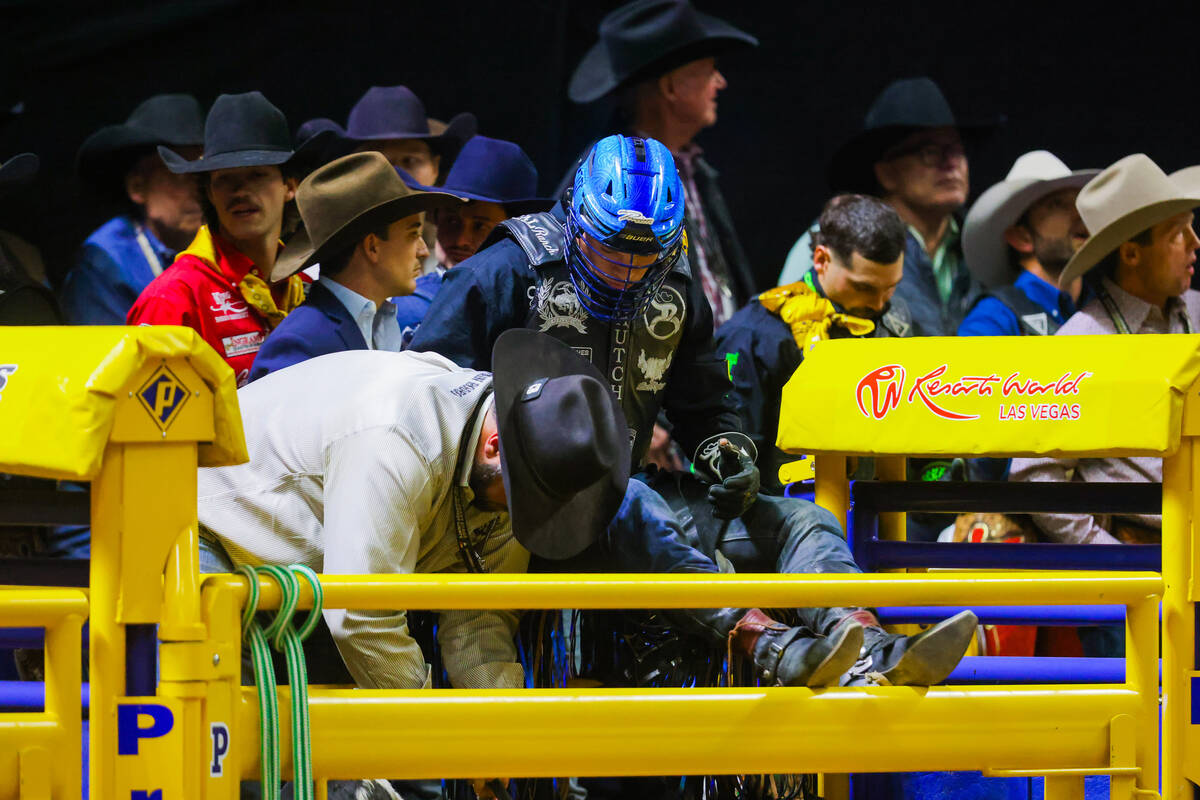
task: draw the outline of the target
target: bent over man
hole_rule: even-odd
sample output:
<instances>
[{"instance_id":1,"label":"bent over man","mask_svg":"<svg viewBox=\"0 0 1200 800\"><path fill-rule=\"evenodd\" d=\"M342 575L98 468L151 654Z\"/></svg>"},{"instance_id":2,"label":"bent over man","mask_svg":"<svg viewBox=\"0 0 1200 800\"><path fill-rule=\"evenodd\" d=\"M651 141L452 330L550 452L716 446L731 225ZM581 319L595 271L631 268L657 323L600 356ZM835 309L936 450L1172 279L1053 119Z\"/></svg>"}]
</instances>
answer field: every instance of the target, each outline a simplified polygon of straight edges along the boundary
<instances>
[{"instance_id":1,"label":"bent over man","mask_svg":"<svg viewBox=\"0 0 1200 800\"><path fill-rule=\"evenodd\" d=\"M615 135L598 141L582 160L567 200L548 213L521 216L500 223L500 240L449 272L411 348L442 353L463 365L486 370L492 342L508 328L534 328L564 341L599 367L628 419L634 466L642 464L659 409L665 409L677 440L690 452L697 471L710 484L699 493L711 504L696 521L706 535L724 527L721 522L754 513L762 504L754 443L741 431L724 363L713 351L711 309L687 261L682 186L669 151L657 140ZM786 628L757 610L725 609L672 613L677 623L724 643L730 637L735 650L751 660L764 680L790 685L834 684L857 660L864 635L862 615L854 608L805 628ZM696 549L678 546L680 522L659 496L623 507L626 540L608 539L586 554L583 568L636 572L717 571L712 559ZM784 512L768 510L793 533L801 562L832 565L815 571L856 571L836 523L810 503ZM944 648L934 669L909 670L912 663L899 667L909 640L875 631L881 635L869 644L878 672L945 677L968 643ZM934 628L933 638L959 639L962 631Z\"/></svg>"}]
</instances>

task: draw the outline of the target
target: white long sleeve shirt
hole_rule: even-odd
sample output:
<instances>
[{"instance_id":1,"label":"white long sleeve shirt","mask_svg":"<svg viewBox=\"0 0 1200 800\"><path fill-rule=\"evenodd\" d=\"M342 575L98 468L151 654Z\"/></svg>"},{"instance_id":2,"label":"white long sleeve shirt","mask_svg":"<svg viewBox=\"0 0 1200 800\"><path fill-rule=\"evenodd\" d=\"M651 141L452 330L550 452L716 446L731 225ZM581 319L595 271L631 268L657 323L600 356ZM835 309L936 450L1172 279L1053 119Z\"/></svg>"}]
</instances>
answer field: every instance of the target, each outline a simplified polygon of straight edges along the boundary
<instances>
[{"instance_id":1,"label":"white long sleeve shirt","mask_svg":"<svg viewBox=\"0 0 1200 800\"><path fill-rule=\"evenodd\" d=\"M461 494L470 539L488 572L523 572L529 553L514 540L507 512L486 512L474 507L468 479L489 399L479 403L491 385L492 375L461 368L435 353L347 351L315 358L269 375L238 391L250 461L242 465L199 470L199 521L218 537L236 564L303 564L326 574L361 574L468 571L458 551L452 492ZM421 688L429 672L419 647L409 634L404 611L329 610L323 612L343 659L359 686L370 688ZM518 615L510 611L445 611L440 614L439 641L450 681L458 688L516 688L524 684L513 641Z\"/></svg>"}]
</instances>

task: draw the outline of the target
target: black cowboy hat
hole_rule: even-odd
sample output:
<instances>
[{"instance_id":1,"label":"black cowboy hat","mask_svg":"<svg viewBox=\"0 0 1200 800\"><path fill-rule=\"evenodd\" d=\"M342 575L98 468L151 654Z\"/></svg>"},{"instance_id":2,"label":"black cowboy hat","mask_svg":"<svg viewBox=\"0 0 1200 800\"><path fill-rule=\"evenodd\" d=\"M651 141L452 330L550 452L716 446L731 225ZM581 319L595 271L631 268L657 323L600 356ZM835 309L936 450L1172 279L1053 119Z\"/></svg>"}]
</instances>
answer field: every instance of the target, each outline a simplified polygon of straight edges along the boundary
<instances>
[{"instance_id":1,"label":"black cowboy hat","mask_svg":"<svg viewBox=\"0 0 1200 800\"><path fill-rule=\"evenodd\" d=\"M366 91L350 110L344 132L346 138L357 143L398 139L419 139L427 142L432 150L451 161L464 143L477 133L477 119L472 113L464 112L456 115L438 132L433 131L423 103L411 90L404 86L373 86Z\"/></svg>"},{"instance_id":2,"label":"black cowboy hat","mask_svg":"<svg viewBox=\"0 0 1200 800\"><path fill-rule=\"evenodd\" d=\"M894 81L875 98L865 117L863 129L841 145L831 158L827 176L832 191L877 194L879 190L874 174L874 165L888 150L914 132L923 129L946 127L956 128L968 144L989 134L1005 121L1003 116L984 121L961 121L957 119L943 93L934 81L926 76Z\"/></svg>"},{"instance_id":3,"label":"black cowboy hat","mask_svg":"<svg viewBox=\"0 0 1200 800\"><path fill-rule=\"evenodd\" d=\"M200 159L188 160L161 144L157 149L168 169L176 173L194 173L249 166L277 166L288 162L294 154L287 122L284 114L257 91L238 94L224 94L218 97L209 112L204 127L204 151Z\"/></svg>"},{"instance_id":4,"label":"black cowboy hat","mask_svg":"<svg viewBox=\"0 0 1200 800\"><path fill-rule=\"evenodd\" d=\"M82 178L97 187L108 188L121 181L140 156L153 152L158 145L181 146L198 146L204 143L204 115L200 103L189 94L161 94L149 98L136 107L124 123L104 127L90 135L81 146L76 157L76 168Z\"/></svg>"},{"instance_id":5,"label":"black cowboy hat","mask_svg":"<svg viewBox=\"0 0 1200 800\"><path fill-rule=\"evenodd\" d=\"M38 156L32 153L22 153L11 157L0 165L0 193L6 193L11 190L27 186L37 174L40 164Z\"/></svg>"},{"instance_id":6,"label":"black cowboy hat","mask_svg":"<svg viewBox=\"0 0 1200 800\"><path fill-rule=\"evenodd\" d=\"M568 91L570 99L577 103L593 102L623 85L659 75L688 62L739 47L757 46L758 40L753 36L716 17L698 11L686 0L635 0L606 15L599 24L599 40L584 56L571 78Z\"/></svg>"},{"instance_id":7,"label":"black cowboy hat","mask_svg":"<svg viewBox=\"0 0 1200 800\"><path fill-rule=\"evenodd\" d=\"M626 491L631 455L628 427L619 403L597 369L568 346L551 336L526 329L511 329L501 334L493 348L494 389L502 471L514 536L528 551L547 559L571 558L593 543L616 515Z\"/></svg>"}]
</instances>

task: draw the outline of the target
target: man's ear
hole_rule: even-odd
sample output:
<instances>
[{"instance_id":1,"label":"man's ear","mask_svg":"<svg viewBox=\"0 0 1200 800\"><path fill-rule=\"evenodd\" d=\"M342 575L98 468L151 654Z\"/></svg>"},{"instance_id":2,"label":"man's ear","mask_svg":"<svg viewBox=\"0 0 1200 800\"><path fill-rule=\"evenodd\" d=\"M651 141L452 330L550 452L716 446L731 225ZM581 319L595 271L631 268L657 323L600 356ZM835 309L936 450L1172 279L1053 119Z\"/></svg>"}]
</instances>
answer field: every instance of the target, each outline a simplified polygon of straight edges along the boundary
<instances>
[{"instance_id":1,"label":"man's ear","mask_svg":"<svg viewBox=\"0 0 1200 800\"><path fill-rule=\"evenodd\" d=\"M1118 251L1121 262L1125 263L1134 268L1140 266L1141 246L1135 242L1131 241L1126 241L1119 246Z\"/></svg>"},{"instance_id":2,"label":"man's ear","mask_svg":"<svg viewBox=\"0 0 1200 800\"><path fill-rule=\"evenodd\" d=\"M486 439L484 443L484 454L488 461L498 461L500 456L499 434L494 430Z\"/></svg>"},{"instance_id":3,"label":"man's ear","mask_svg":"<svg viewBox=\"0 0 1200 800\"><path fill-rule=\"evenodd\" d=\"M654 83L658 92L665 100L672 101L676 98L676 92L671 72L667 72L659 77Z\"/></svg>"},{"instance_id":4,"label":"man's ear","mask_svg":"<svg viewBox=\"0 0 1200 800\"><path fill-rule=\"evenodd\" d=\"M132 202L140 206L144 205L146 200L145 194L146 184L145 176L139 172L130 172L125 177L124 183L126 194Z\"/></svg>"},{"instance_id":5,"label":"man's ear","mask_svg":"<svg viewBox=\"0 0 1200 800\"><path fill-rule=\"evenodd\" d=\"M431 155L431 162L435 169L435 173L437 174L439 179L443 178L440 168L441 158L440 154L435 153Z\"/></svg>"},{"instance_id":6,"label":"man's ear","mask_svg":"<svg viewBox=\"0 0 1200 800\"><path fill-rule=\"evenodd\" d=\"M886 196L895 192L897 181L895 175L895 170L891 162L880 161L873 164L873 169L876 180Z\"/></svg>"},{"instance_id":7,"label":"man's ear","mask_svg":"<svg viewBox=\"0 0 1200 800\"><path fill-rule=\"evenodd\" d=\"M289 177L284 179L285 186L288 188L285 196L285 202L294 200L299 181L296 177Z\"/></svg>"},{"instance_id":8,"label":"man's ear","mask_svg":"<svg viewBox=\"0 0 1200 800\"><path fill-rule=\"evenodd\" d=\"M831 254L827 246L823 245L815 245L813 252L813 267L819 276L823 277L826 273L831 260Z\"/></svg>"},{"instance_id":9,"label":"man's ear","mask_svg":"<svg viewBox=\"0 0 1200 800\"><path fill-rule=\"evenodd\" d=\"M1007 244L1023 256L1031 255L1034 251L1032 234L1029 229L1022 225L1012 225L1004 231L1004 239Z\"/></svg>"},{"instance_id":10,"label":"man's ear","mask_svg":"<svg viewBox=\"0 0 1200 800\"><path fill-rule=\"evenodd\" d=\"M374 264L379 262L380 246L380 239L373 233L368 233L364 238L360 240L358 246L370 263Z\"/></svg>"}]
</instances>

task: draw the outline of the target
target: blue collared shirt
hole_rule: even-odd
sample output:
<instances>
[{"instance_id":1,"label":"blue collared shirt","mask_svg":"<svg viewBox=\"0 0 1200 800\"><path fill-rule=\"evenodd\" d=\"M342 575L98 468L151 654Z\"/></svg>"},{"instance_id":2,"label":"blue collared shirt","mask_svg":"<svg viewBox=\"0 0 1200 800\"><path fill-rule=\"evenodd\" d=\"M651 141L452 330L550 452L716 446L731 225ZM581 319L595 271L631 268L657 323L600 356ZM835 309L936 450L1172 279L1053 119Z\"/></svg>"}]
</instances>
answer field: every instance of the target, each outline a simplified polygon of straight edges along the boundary
<instances>
[{"instance_id":1,"label":"blue collared shirt","mask_svg":"<svg viewBox=\"0 0 1200 800\"><path fill-rule=\"evenodd\" d=\"M144 288L175 260L175 252L161 243L148 228L129 216L122 215L111 219L91 234L83 244L74 267L68 272L60 293L60 302L68 319L72 324L125 325L127 313Z\"/></svg>"},{"instance_id":2,"label":"blue collared shirt","mask_svg":"<svg viewBox=\"0 0 1200 800\"><path fill-rule=\"evenodd\" d=\"M961 336L988 336L1021 335L1020 323L1015 312L994 296L984 296L974 307L959 326L957 333ZM1028 271L1023 270L1013 284L1044 311L1060 326L1075 313L1076 307L1070 295Z\"/></svg>"},{"instance_id":3,"label":"blue collared shirt","mask_svg":"<svg viewBox=\"0 0 1200 800\"><path fill-rule=\"evenodd\" d=\"M377 308L374 302L364 297L334 280L324 276L318 279L346 308L352 315L369 349L398 352L401 348L401 332L396 319L396 307L391 301L386 301Z\"/></svg>"}]
</instances>

